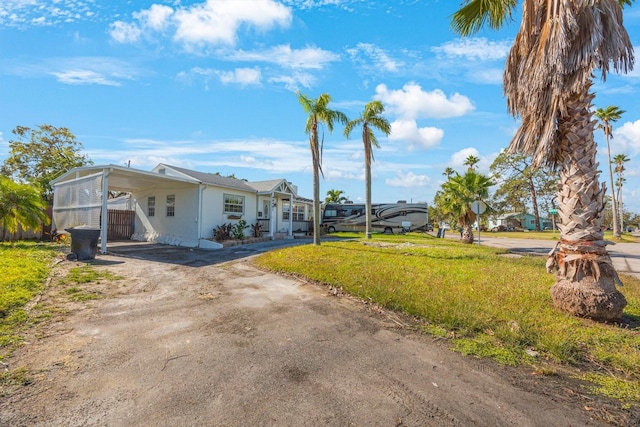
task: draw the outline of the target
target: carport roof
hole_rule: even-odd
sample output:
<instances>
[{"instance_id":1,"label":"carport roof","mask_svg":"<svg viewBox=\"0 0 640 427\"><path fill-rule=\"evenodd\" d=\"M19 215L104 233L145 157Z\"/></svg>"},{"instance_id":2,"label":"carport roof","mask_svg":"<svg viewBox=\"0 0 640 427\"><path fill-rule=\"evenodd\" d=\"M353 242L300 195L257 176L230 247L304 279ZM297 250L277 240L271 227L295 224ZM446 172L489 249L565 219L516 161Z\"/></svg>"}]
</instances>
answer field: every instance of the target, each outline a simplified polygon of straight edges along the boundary
<instances>
[{"instance_id":1,"label":"carport roof","mask_svg":"<svg viewBox=\"0 0 640 427\"><path fill-rule=\"evenodd\" d=\"M145 188L156 185L160 182L186 183L191 184L198 185L199 181L193 179L164 175L132 168L115 165L101 165L76 168L69 171L52 181L53 186L60 183L66 182L96 174L107 172L108 176L110 190L130 192L138 189Z\"/></svg>"}]
</instances>

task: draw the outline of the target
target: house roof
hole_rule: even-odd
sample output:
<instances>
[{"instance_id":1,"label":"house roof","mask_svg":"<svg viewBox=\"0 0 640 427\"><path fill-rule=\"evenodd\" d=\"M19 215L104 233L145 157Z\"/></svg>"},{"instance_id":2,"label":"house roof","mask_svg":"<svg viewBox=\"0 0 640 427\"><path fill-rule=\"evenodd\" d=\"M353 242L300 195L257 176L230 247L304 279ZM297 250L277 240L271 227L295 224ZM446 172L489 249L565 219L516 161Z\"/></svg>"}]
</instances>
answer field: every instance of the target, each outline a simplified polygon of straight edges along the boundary
<instances>
[{"instance_id":1,"label":"house roof","mask_svg":"<svg viewBox=\"0 0 640 427\"><path fill-rule=\"evenodd\" d=\"M275 179L272 180L248 182L248 184L258 192L271 192L277 187L284 181L287 181L283 179Z\"/></svg>"},{"instance_id":2,"label":"house roof","mask_svg":"<svg viewBox=\"0 0 640 427\"><path fill-rule=\"evenodd\" d=\"M201 183L206 184L230 188L242 190L249 192L255 192L254 188L250 186L248 182L238 179L229 177L225 177L215 174L195 171L183 168L165 164L160 164L154 169L156 170L162 167L171 169L181 174L201 182Z\"/></svg>"}]
</instances>

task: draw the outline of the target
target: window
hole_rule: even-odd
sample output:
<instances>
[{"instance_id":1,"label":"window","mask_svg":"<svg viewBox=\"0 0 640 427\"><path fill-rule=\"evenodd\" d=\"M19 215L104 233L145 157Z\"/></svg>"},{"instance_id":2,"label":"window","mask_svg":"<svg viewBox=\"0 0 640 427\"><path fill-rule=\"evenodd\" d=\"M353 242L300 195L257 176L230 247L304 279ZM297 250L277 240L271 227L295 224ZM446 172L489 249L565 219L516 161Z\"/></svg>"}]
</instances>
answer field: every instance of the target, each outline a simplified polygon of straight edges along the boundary
<instances>
[{"instance_id":1,"label":"window","mask_svg":"<svg viewBox=\"0 0 640 427\"><path fill-rule=\"evenodd\" d=\"M166 202L166 215L167 217L171 217L175 216L175 195L167 195Z\"/></svg>"},{"instance_id":2,"label":"window","mask_svg":"<svg viewBox=\"0 0 640 427\"><path fill-rule=\"evenodd\" d=\"M224 194L224 214L244 214L244 200L245 200L244 196L233 195L229 194Z\"/></svg>"},{"instance_id":3,"label":"window","mask_svg":"<svg viewBox=\"0 0 640 427\"><path fill-rule=\"evenodd\" d=\"M305 209L304 205L296 204L294 204L293 209L293 221L304 221L304 217Z\"/></svg>"},{"instance_id":4,"label":"window","mask_svg":"<svg viewBox=\"0 0 640 427\"><path fill-rule=\"evenodd\" d=\"M288 204L284 204L286 205L283 205L282 218L284 220L289 220L290 216L290 207Z\"/></svg>"},{"instance_id":5,"label":"window","mask_svg":"<svg viewBox=\"0 0 640 427\"><path fill-rule=\"evenodd\" d=\"M148 216L151 217L155 216L155 212L156 202L155 196L149 196L148 199L147 203L148 211Z\"/></svg>"}]
</instances>

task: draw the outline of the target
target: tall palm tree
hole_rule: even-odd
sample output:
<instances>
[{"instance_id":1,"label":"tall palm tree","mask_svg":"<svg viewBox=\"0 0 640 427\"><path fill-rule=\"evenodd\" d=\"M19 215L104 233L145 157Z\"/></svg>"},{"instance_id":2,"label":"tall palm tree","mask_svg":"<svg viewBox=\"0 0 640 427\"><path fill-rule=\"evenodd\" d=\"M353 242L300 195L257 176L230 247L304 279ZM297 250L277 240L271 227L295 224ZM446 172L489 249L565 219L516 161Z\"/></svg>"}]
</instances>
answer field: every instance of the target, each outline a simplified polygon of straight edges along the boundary
<instances>
[{"instance_id":1,"label":"tall palm tree","mask_svg":"<svg viewBox=\"0 0 640 427\"><path fill-rule=\"evenodd\" d=\"M595 113L595 115L600 122L596 127L603 130L605 137L607 147L607 151L612 204L613 230L613 235L620 238L621 232L621 223L617 212L618 206L615 191L612 166L610 144L610 140L613 136L612 131L612 123L620 119L622 115L625 111L616 106L611 105L605 108L598 108Z\"/></svg>"},{"instance_id":2,"label":"tall palm tree","mask_svg":"<svg viewBox=\"0 0 640 427\"><path fill-rule=\"evenodd\" d=\"M473 201L487 199L489 194L489 188L495 184L489 177L471 170L463 175L456 174L442 185L442 192L439 196L439 200L444 213L449 214L456 218L458 223L462 228L461 242L466 243L473 243L474 239L473 230L473 224L476 219L476 215L471 208Z\"/></svg>"},{"instance_id":3,"label":"tall palm tree","mask_svg":"<svg viewBox=\"0 0 640 427\"><path fill-rule=\"evenodd\" d=\"M615 165L614 172L617 176L615 185L617 193L616 195L618 204L618 214L620 218L620 222L619 223L622 229L624 226L624 222L622 195L621 190L623 185L626 180L623 176L625 169L624 164L630 160L630 158L624 154L618 154L613 157L613 162Z\"/></svg>"},{"instance_id":4,"label":"tall palm tree","mask_svg":"<svg viewBox=\"0 0 640 427\"><path fill-rule=\"evenodd\" d=\"M373 151L373 147L379 148L380 147L373 130L376 129L388 136L391 131L391 126L388 120L380 115L384 112L384 105L379 101L371 101L365 105L365 109L359 118L349 121L346 125L344 131L345 138L349 138L351 131L357 126L362 126L362 139L364 146L365 174L365 183L366 187L365 198L365 217L366 225L365 230L367 239L371 239L371 212L372 208L371 193L371 164L374 159Z\"/></svg>"},{"instance_id":5,"label":"tall palm tree","mask_svg":"<svg viewBox=\"0 0 640 427\"><path fill-rule=\"evenodd\" d=\"M471 171L475 170L475 166L480 160L477 156L471 155L469 155L465 160L463 164L467 166L468 166L468 170Z\"/></svg>"},{"instance_id":6,"label":"tall palm tree","mask_svg":"<svg viewBox=\"0 0 640 427\"><path fill-rule=\"evenodd\" d=\"M345 124L349 121L344 113L328 108L331 97L327 93L322 94L316 99L312 99L297 91L298 100L304 110L308 115L305 127L305 133L309 134L309 143L312 156L313 174L314 215L314 230L313 245L320 245L320 193L319 174L323 175L322 168L322 154L324 135L320 139L318 127L324 124L331 134L334 128L335 121Z\"/></svg>"},{"instance_id":7,"label":"tall palm tree","mask_svg":"<svg viewBox=\"0 0 640 427\"><path fill-rule=\"evenodd\" d=\"M443 175L447 177L447 179L448 179L456 173L454 169L450 167L447 167L442 174Z\"/></svg>"},{"instance_id":8,"label":"tall palm tree","mask_svg":"<svg viewBox=\"0 0 640 427\"><path fill-rule=\"evenodd\" d=\"M602 227L605 187L599 183L591 106L594 95L590 93L593 71L600 70L603 80L611 69L626 73L634 67L633 47L623 23L622 6L631 4L632 0L601 0L593 1L571 0L468 0L452 17L452 27L463 36L476 32L486 23L492 28L498 28L511 19L516 8L522 3L522 23L506 61L504 76L504 91L509 112L521 120L521 125L509 146L509 152L532 156L533 167L546 166L559 171L558 202L561 236L556 248L549 256L547 270L556 272L556 282L550 291L555 306L574 315L603 320L621 319L626 300L616 287L620 282L607 251Z\"/></svg>"},{"instance_id":9,"label":"tall palm tree","mask_svg":"<svg viewBox=\"0 0 640 427\"><path fill-rule=\"evenodd\" d=\"M343 195L345 191L341 190L332 189L327 191L327 195L325 199L325 203L338 203L338 204L348 200L347 197Z\"/></svg>"},{"instance_id":10,"label":"tall palm tree","mask_svg":"<svg viewBox=\"0 0 640 427\"><path fill-rule=\"evenodd\" d=\"M19 226L32 229L39 227L41 223L49 224L50 220L44 211L46 203L41 196L41 192L39 188L30 185L17 183L8 177L0 176L0 224L3 230L2 240L6 239L6 232L13 233L17 231Z\"/></svg>"}]
</instances>

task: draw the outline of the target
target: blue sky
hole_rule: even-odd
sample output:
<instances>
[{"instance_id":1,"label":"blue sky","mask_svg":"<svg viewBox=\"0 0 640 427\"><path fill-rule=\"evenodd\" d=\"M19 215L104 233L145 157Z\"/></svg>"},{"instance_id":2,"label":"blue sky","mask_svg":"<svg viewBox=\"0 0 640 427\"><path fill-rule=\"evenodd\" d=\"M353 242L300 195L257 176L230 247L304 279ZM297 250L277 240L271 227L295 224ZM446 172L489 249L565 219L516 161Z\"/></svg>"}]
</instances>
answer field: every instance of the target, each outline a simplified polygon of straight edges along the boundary
<instances>
[{"instance_id":1,"label":"blue sky","mask_svg":"<svg viewBox=\"0 0 640 427\"><path fill-rule=\"evenodd\" d=\"M450 16L461 2L449 0L281 0L113 1L99 0L1 0L0 5L0 162L7 157L11 132L17 125L34 127L43 123L69 128L83 144L85 153L97 164L118 164L148 170L161 162L205 172L218 172L252 180L285 178L297 185L301 196L312 197L311 159L304 127L306 115L297 101L296 90L313 98L328 92L333 100L330 106L356 119L366 103L374 99L383 101L393 131L389 137L378 136L381 148L376 150L373 171L373 202L432 201L444 178L442 173L447 166L463 172L463 161L470 153L480 158L479 170L486 172L498 152L507 146L519 123L507 113L501 83L504 60L519 26L519 19L498 32L487 30L469 38L461 39L450 30ZM627 112L614 126L612 153L629 155L623 198L627 209L640 213L640 65L627 76L610 75L605 83L595 80L596 108L615 104ZM358 130L346 141L339 126L333 134L325 133L321 195L330 189L342 189L352 201L364 200L363 148ZM638 53L640 44L640 4L625 10L625 23ZM604 135L597 131L602 181L607 180Z\"/></svg>"}]
</instances>

